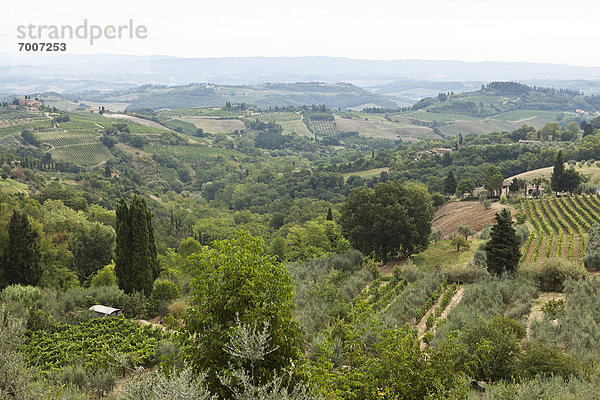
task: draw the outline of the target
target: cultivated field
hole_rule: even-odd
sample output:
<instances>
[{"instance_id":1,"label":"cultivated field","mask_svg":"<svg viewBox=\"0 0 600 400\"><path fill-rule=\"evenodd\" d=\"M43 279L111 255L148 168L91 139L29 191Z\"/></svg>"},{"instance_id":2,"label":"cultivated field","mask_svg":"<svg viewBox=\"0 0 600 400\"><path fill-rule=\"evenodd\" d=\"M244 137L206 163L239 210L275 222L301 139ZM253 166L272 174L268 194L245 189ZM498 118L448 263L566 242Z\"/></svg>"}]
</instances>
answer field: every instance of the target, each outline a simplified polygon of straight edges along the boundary
<instances>
[{"instance_id":1,"label":"cultivated field","mask_svg":"<svg viewBox=\"0 0 600 400\"><path fill-rule=\"evenodd\" d=\"M438 209L433 218L432 225L432 230L441 230L445 236L458 232L458 226L464 225L468 226L473 230L477 232L481 231L489 224L495 223L495 214L505 208L509 208L514 215L514 209L509 206L503 205L497 202L492 203L491 207L486 210L480 202L470 201L464 201L460 202L448 202Z\"/></svg>"},{"instance_id":2,"label":"cultivated field","mask_svg":"<svg viewBox=\"0 0 600 400\"><path fill-rule=\"evenodd\" d=\"M174 118L176 119L193 124L197 128L201 128L204 132L212 134L227 133L231 133L237 130L241 130L245 128L245 124L240 119L221 119L213 117L191 116L183 116L185 117Z\"/></svg>"},{"instance_id":3,"label":"cultivated field","mask_svg":"<svg viewBox=\"0 0 600 400\"><path fill-rule=\"evenodd\" d=\"M549 258L554 257L566 258L570 260L581 261L584 254L586 239L586 233L593 224L600 222L600 198L595 195L575 195L563 197L545 196L538 199L523 200L521 206L533 228L532 234L522 249L522 261L535 261L541 257Z\"/></svg>"}]
</instances>

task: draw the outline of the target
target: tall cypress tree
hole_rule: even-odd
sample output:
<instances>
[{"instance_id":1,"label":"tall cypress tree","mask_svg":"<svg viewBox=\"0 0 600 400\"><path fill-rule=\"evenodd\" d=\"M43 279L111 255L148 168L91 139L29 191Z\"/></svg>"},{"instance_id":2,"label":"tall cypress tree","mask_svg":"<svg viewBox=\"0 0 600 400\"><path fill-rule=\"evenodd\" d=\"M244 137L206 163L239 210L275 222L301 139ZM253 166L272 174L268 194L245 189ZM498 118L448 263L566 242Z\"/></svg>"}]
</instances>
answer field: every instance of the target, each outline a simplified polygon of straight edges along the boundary
<instances>
[{"instance_id":1,"label":"tall cypress tree","mask_svg":"<svg viewBox=\"0 0 600 400\"><path fill-rule=\"evenodd\" d=\"M152 290L154 280L158 277L160 271L152 224L152 214L147 208L144 200L134 195L129 207L123 199L116 210L117 222L117 241L115 259L115 272L120 287L127 293L139 291L149 296Z\"/></svg>"},{"instance_id":2,"label":"tall cypress tree","mask_svg":"<svg viewBox=\"0 0 600 400\"><path fill-rule=\"evenodd\" d=\"M553 192L560 192L565 190L564 179L564 161L562 151L560 149L555 159L553 170L551 177L551 186Z\"/></svg>"},{"instance_id":3,"label":"tall cypress tree","mask_svg":"<svg viewBox=\"0 0 600 400\"><path fill-rule=\"evenodd\" d=\"M445 193L451 195L455 193L457 185L457 182L452 171L450 171L444 181L444 189Z\"/></svg>"},{"instance_id":4,"label":"tall cypress tree","mask_svg":"<svg viewBox=\"0 0 600 400\"><path fill-rule=\"evenodd\" d=\"M42 274L39 233L32 227L26 213L21 213L15 210L12 215L8 228L9 240L8 246L4 255L4 260L0 266L3 283L9 284L38 285Z\"/></svg>"},{"instance_id":5,"label":"tall cypress tree","mask_svg":"<svg viewBox=\"0 0 600 400\"><path fill-rule=\"evenodd\" d=\"M487 268L490 273L499 274L503 272L514 272L518 265L521 255L519 247L519 241L516 235L516 232L512 225L512 218L509 210L505 207L500 213L496 213L497 224L493 226L491 230L490 239L486 245L485 250L487 258Z\"/></svg>"}]
</instances>

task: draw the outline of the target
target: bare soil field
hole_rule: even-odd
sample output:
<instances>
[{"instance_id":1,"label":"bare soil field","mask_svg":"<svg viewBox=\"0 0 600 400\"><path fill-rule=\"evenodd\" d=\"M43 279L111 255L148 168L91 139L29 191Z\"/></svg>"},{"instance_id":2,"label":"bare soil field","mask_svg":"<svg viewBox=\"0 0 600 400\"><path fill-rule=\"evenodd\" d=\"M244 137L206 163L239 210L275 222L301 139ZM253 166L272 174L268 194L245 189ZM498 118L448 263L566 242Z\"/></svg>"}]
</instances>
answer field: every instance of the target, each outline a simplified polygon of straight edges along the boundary
<instances>
[{"instance_id":1,"label":"bare soil field","mask_svg":"<svg viewBox=\"0 0 600 400\"><path fill-rule=\"evenodd\" d=\"M485 228L487 224L495 223L495 214L505 208L509 208L514 215L515 209L510 206L503 205L498 202L494 202L490 208L486 210L480 202L472 201L464 201L462 202L449 202L442 206L435 214L432 223L432 230L441 230L445 236L457 232L459 226L464 225L468 226L476 232L480 232Z\"/></svg>"}]
</instances>

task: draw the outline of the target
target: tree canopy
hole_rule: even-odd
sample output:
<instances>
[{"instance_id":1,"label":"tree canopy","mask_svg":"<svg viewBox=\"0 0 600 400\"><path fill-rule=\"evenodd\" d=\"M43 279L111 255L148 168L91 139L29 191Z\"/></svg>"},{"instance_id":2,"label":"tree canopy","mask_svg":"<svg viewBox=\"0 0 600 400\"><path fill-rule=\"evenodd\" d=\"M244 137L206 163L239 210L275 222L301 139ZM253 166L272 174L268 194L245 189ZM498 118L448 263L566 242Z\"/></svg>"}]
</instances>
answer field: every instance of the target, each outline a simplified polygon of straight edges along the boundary
<instances>
[{"instance_id":1,"label":"tree canopy","mask_svg":"<svg viewBox=\"0 0 600 400\"><path fill-rule=\"evenodd\" d=\"M423 186L415 184L403 184L398 181L386 183L379 183L373 188L358 188L353 190L343 205L340 221L343 233L356 248L367 254L372 253L380 259L386 260L391 256L395 256L400 252L402 256L407 257L423 250L428 246L432 220L434 211L429 194Z\"/></svg>"},{"instance_id":2,"label":"tree canopy","mask_svg":"<svg viewBox=\"0 0 600 400\"><path fill-rule=\"evenodd\" d=\"M240 324L261 328L267 325L272 348L276 349L254 365L256 376L260 379L270 379L275 371L302 357L299 351L299 330L294 318L293 284L286 267L278 262L275 257L266 254L262 240L240 230L233 238L214 242L211 248L205 247L199 252L191 256L189 271L191 278L191 307L186 315L182 330L187 334L186 357L197 370L211 369L211 374L208 379L214 385L219 386L217 375L228 368L235 359L230 354L223 352L223 348L228 342L231 329Z\"/></svg>"}]
</instances>

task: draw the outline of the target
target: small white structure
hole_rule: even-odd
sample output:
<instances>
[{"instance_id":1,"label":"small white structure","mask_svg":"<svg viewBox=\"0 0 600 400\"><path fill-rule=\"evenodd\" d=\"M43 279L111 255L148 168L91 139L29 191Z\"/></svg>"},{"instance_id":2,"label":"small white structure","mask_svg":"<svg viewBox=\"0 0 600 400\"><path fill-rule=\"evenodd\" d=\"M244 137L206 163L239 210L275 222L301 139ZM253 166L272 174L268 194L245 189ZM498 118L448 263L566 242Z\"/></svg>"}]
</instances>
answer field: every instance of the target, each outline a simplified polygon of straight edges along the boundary
<instances>
[{"instance_id":1,"label":"small white structure","mask_svg":"<svg viewBox=\"0 0 600 400\"><path fill-rule=\"evenodd\" d=\"M101 305L95 305L91 307L90 306L89 311L93 312L99 317L114 317L120 315L122 315L123 311L122 309L118 309Z\"/></svg>"}]
</instances>

